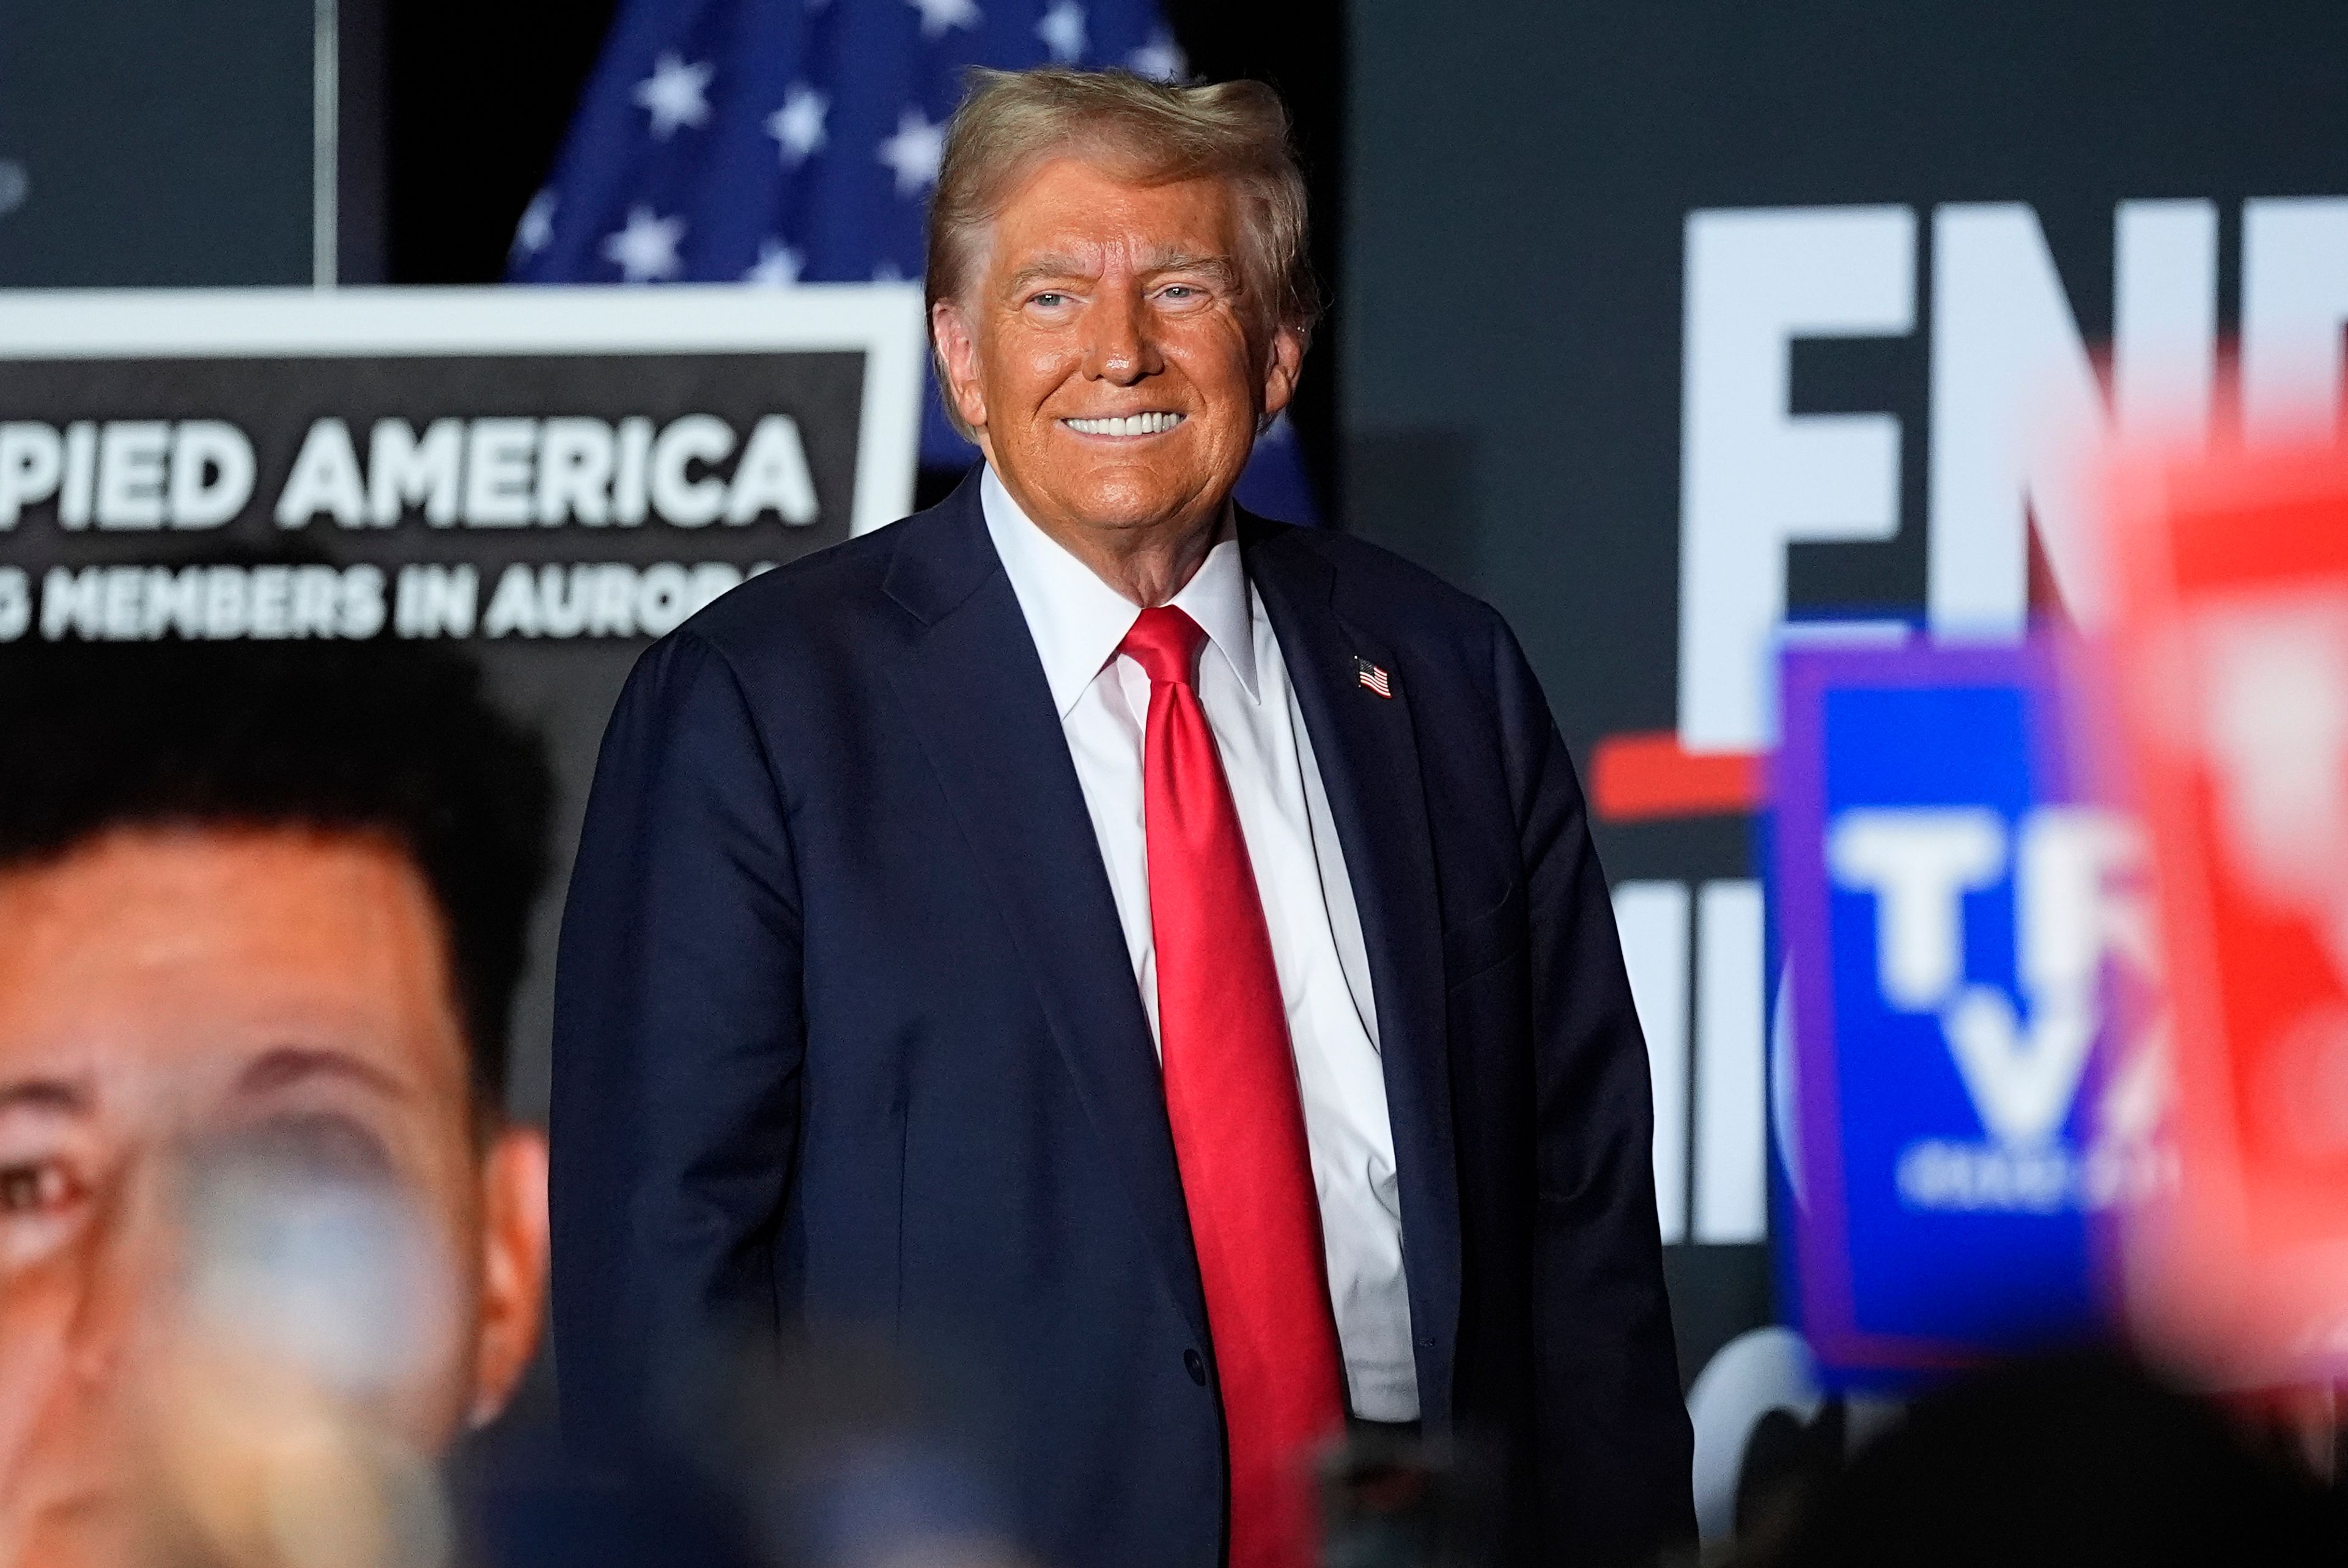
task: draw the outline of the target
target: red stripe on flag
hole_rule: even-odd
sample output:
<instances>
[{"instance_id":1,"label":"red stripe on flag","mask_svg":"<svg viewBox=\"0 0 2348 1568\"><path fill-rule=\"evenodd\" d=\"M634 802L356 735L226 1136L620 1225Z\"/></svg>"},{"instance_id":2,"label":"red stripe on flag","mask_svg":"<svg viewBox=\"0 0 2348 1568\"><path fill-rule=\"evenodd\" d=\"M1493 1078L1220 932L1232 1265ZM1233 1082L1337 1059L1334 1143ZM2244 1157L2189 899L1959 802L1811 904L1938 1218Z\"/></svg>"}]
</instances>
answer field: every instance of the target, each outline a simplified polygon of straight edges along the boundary
<instances>
[{"instance_id":1,"label":"red stripe on flag","mask_svg":"<svg viewBox=\"0 0 2348 1568\"><path fill-rule=\"evenodd\" d=\"M1761 759L1757 753L1691 753L1683 749L1674 731L1609 735L1599 740L1591 764L1591 795L1598 816L1608 821L1632 821L1684 816L1746 814L1758 809L1764 790Z\"/></svg>"}]
</instances>

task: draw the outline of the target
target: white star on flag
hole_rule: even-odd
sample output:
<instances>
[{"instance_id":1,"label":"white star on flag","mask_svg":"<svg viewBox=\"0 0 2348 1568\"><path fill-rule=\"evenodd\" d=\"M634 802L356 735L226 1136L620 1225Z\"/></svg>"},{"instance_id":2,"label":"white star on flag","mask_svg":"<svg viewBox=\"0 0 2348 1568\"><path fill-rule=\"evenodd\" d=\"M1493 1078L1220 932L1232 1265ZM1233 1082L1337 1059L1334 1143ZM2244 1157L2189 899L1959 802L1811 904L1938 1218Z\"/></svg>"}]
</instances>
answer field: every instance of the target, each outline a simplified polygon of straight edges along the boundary
<instances>
[{"instance_id":1,"label":"white star on flag","mask_svg":"<svg viewBox=\"0 0 2348 1568\"><path fill-rule=\"evenodd\" d=\"M1128 65L1137 75L1159 81L1173 82L1182 79L1188 73L1187 58L1168 31L1161 27L1153 33L1148 42L1128 56Z\"/></svg>"},{"instance_id":2,"label":"white star on flag","mask_svg":"<svg viewBox=\"0 0 2348 1568\"><path fill-rule=\"evenodd\" d=\"M982 21L982 13L973 0L906 0L922 15L921 28L922 37L932 39L942 36L952 27L975 29Z\"/></svg>"},{"instance_id":3,"label":"white star on flag","mask_svg":"<svg viewBox=\"0 0 2348 1568\"><path fill-rule=\"evenodd\" d=\"M553 218L559 204L558 195L551 189L540 190L531 200L518 223L515 239L515 249L520 255L534 255L544 249L551 241Z\"/></svg>"},{"instance_id":4,"label":"white star on flag","mask_svg":"<svg viewBox=\"0 0 2348 1568\"><path fill-rule=\"evenodd\" d=\"M930 122L918 107L909 107L901 110L897 131L879 144L878 160L895 170L896 193L901 197L916 195L935 184L942 158L945 126Z\"/></svg>"},{"instance_id":5,"label":"white star on flag","mask_svg":"<svg viewBox=\"0 0 2348 1568\"><path fill-rule=\"evenodd\" d=\"M664 141L681 126L698 128L707 122L711 110L705 92L715 74L715 67L706 63L689 63L675 53L664 53L658 57L652 76L636 85L632 99L650 113L652 135Z\"/></svg>"},{"instance_id":6,"label":"white star on flag","mask_svg":"<svg viewBox=\"0 0 2348 1568\"><path fill-rule=\"evenodd\" d=\"M805 263L801 253L777 239L763 241L758 261L744 273L744 282L767 286L788 286L798 283Z\"/></svg>"},{"instance_id":7,"label":"white star on flag","mask_svg":"<svg viewBox=\"0 0 2348 1568\"><path fill-rule=\"evenodd\" d=\"M794 168L825 146L828 138L825 123L830 103L828 97L801 81L788 87L782 107L765 120L765 128L779 144L783 161Z\"/></svg>"},{"instance_id":8,"label":"white star on flag","mask_svg":"<svg viewBox=\"0 0 2348 1568\"><path fill-rule=\"evenodd\" d=\"M683 270L678 250L687 225L683 218L660 218L651 208L639 206L632 210L625 227L606 238L601 250L604 257L621 268L626 282L644 282L675 277Z\"/></svg>"},{"instance_id":9,"label":"white star on flag","mask_svg":"<svg viewBox=\"0 0 2348 1568\"><path fill-rule=\"evenodd\" d=\"M1080 58L1087 46L1084 7L1074 0L1056 0L1035 28L1036 36L1045 42L1057 63L1069 64Z\"/></svg>"},{"instance_id":10,"label":"white star on flag","mask_svg":"<svg viewBox=\"0 0 2348 1568\"><path fill-rule=\"evenodd\" d=\"M871 274L871 282L878 283L892 283L904 282L904 275L893 261L883 259L874 268Z\"/></svg>"}]
</instances>

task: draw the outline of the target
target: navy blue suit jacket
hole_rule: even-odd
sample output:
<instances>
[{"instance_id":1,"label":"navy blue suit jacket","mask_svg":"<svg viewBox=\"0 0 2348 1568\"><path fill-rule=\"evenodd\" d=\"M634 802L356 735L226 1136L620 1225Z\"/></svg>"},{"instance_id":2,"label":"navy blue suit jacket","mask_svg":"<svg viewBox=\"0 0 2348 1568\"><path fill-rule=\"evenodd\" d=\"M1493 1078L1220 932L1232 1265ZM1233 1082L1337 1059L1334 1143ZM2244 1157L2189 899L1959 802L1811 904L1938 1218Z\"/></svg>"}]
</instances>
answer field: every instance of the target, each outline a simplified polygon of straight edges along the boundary
<instances>
[{"instance_id":1,"label":"navy blue suit jacket","mask_svg":"<svg viewBox=\"0 0 2348 1568\"><path fill-rule=\"evenodd\" d=\"M697 1355L727 1339L771 1342L813 1324L864 1330L937 1375L998 1461L1024 1541L1056 1568L1214 1568L1222 1547L1224 1479L1211 1348L1151 1038L1081 788L1021 609L968 482L938 507L751 580L647 651L610 721L570 890L559 964L553 1093L553 1307L565 1432L595 1451L628 1446ZM1392 1116L1421 1403L1427 1433L1486 1461L1507 1561L1609 1562L1692 1533L1689 1460L1652 1189L1649 1078L1609 904L1568 753L1517 642L1495 611L1365 542L1242 517L1242 557L1290 667L1361 910ZM1391 700L1358 684L1357 656L1392 673Z\"/></svg>"}]
</instances>

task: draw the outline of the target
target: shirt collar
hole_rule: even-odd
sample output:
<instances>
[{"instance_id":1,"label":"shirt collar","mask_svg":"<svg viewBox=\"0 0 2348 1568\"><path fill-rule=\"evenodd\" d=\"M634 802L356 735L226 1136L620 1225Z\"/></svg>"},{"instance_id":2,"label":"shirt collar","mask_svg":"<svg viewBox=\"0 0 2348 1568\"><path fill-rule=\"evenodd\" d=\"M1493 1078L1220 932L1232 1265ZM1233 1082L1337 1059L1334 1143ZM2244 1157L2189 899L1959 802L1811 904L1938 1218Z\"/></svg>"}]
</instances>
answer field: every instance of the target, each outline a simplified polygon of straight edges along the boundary
<instances>
[{"instance_id":1,"label":"shirt collar","mask_svg":"<svg viewBox=\"0 0 2348 1568\"><path fill-rule=\"evenodd\" d=\"M1064 720L1125 638L1139 613L1138 609L1027 518L988 465L980 479L984 522L1031 630L1057 712ZM1231 514L1227 507L1218 540L1200 567L1169 602L1192 617L1231 668L1251 702L1258 699L1251 602Z\"/></svg>"}]
</instances>

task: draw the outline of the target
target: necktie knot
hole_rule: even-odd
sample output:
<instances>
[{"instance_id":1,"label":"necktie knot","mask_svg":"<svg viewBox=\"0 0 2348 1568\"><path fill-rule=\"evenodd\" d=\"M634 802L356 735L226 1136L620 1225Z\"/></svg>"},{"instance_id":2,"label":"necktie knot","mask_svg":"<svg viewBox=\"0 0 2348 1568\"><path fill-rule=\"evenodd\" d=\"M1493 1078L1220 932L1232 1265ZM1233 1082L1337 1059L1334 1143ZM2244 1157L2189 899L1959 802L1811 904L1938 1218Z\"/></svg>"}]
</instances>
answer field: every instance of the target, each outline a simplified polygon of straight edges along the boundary
<instances>
[{"instance_id":1,"label":"necktie knot","mask_svg":"<svg viewBox=\"0 0 2348 1568\"><path fill-rule=\"evenodd\" d=\"M1118 649L1139 664L1152 682L1192 685L1196 657L1206 637L1202 628L1184 611L1169 605L1143 610Z\"/></svg>"}]
</instances>

